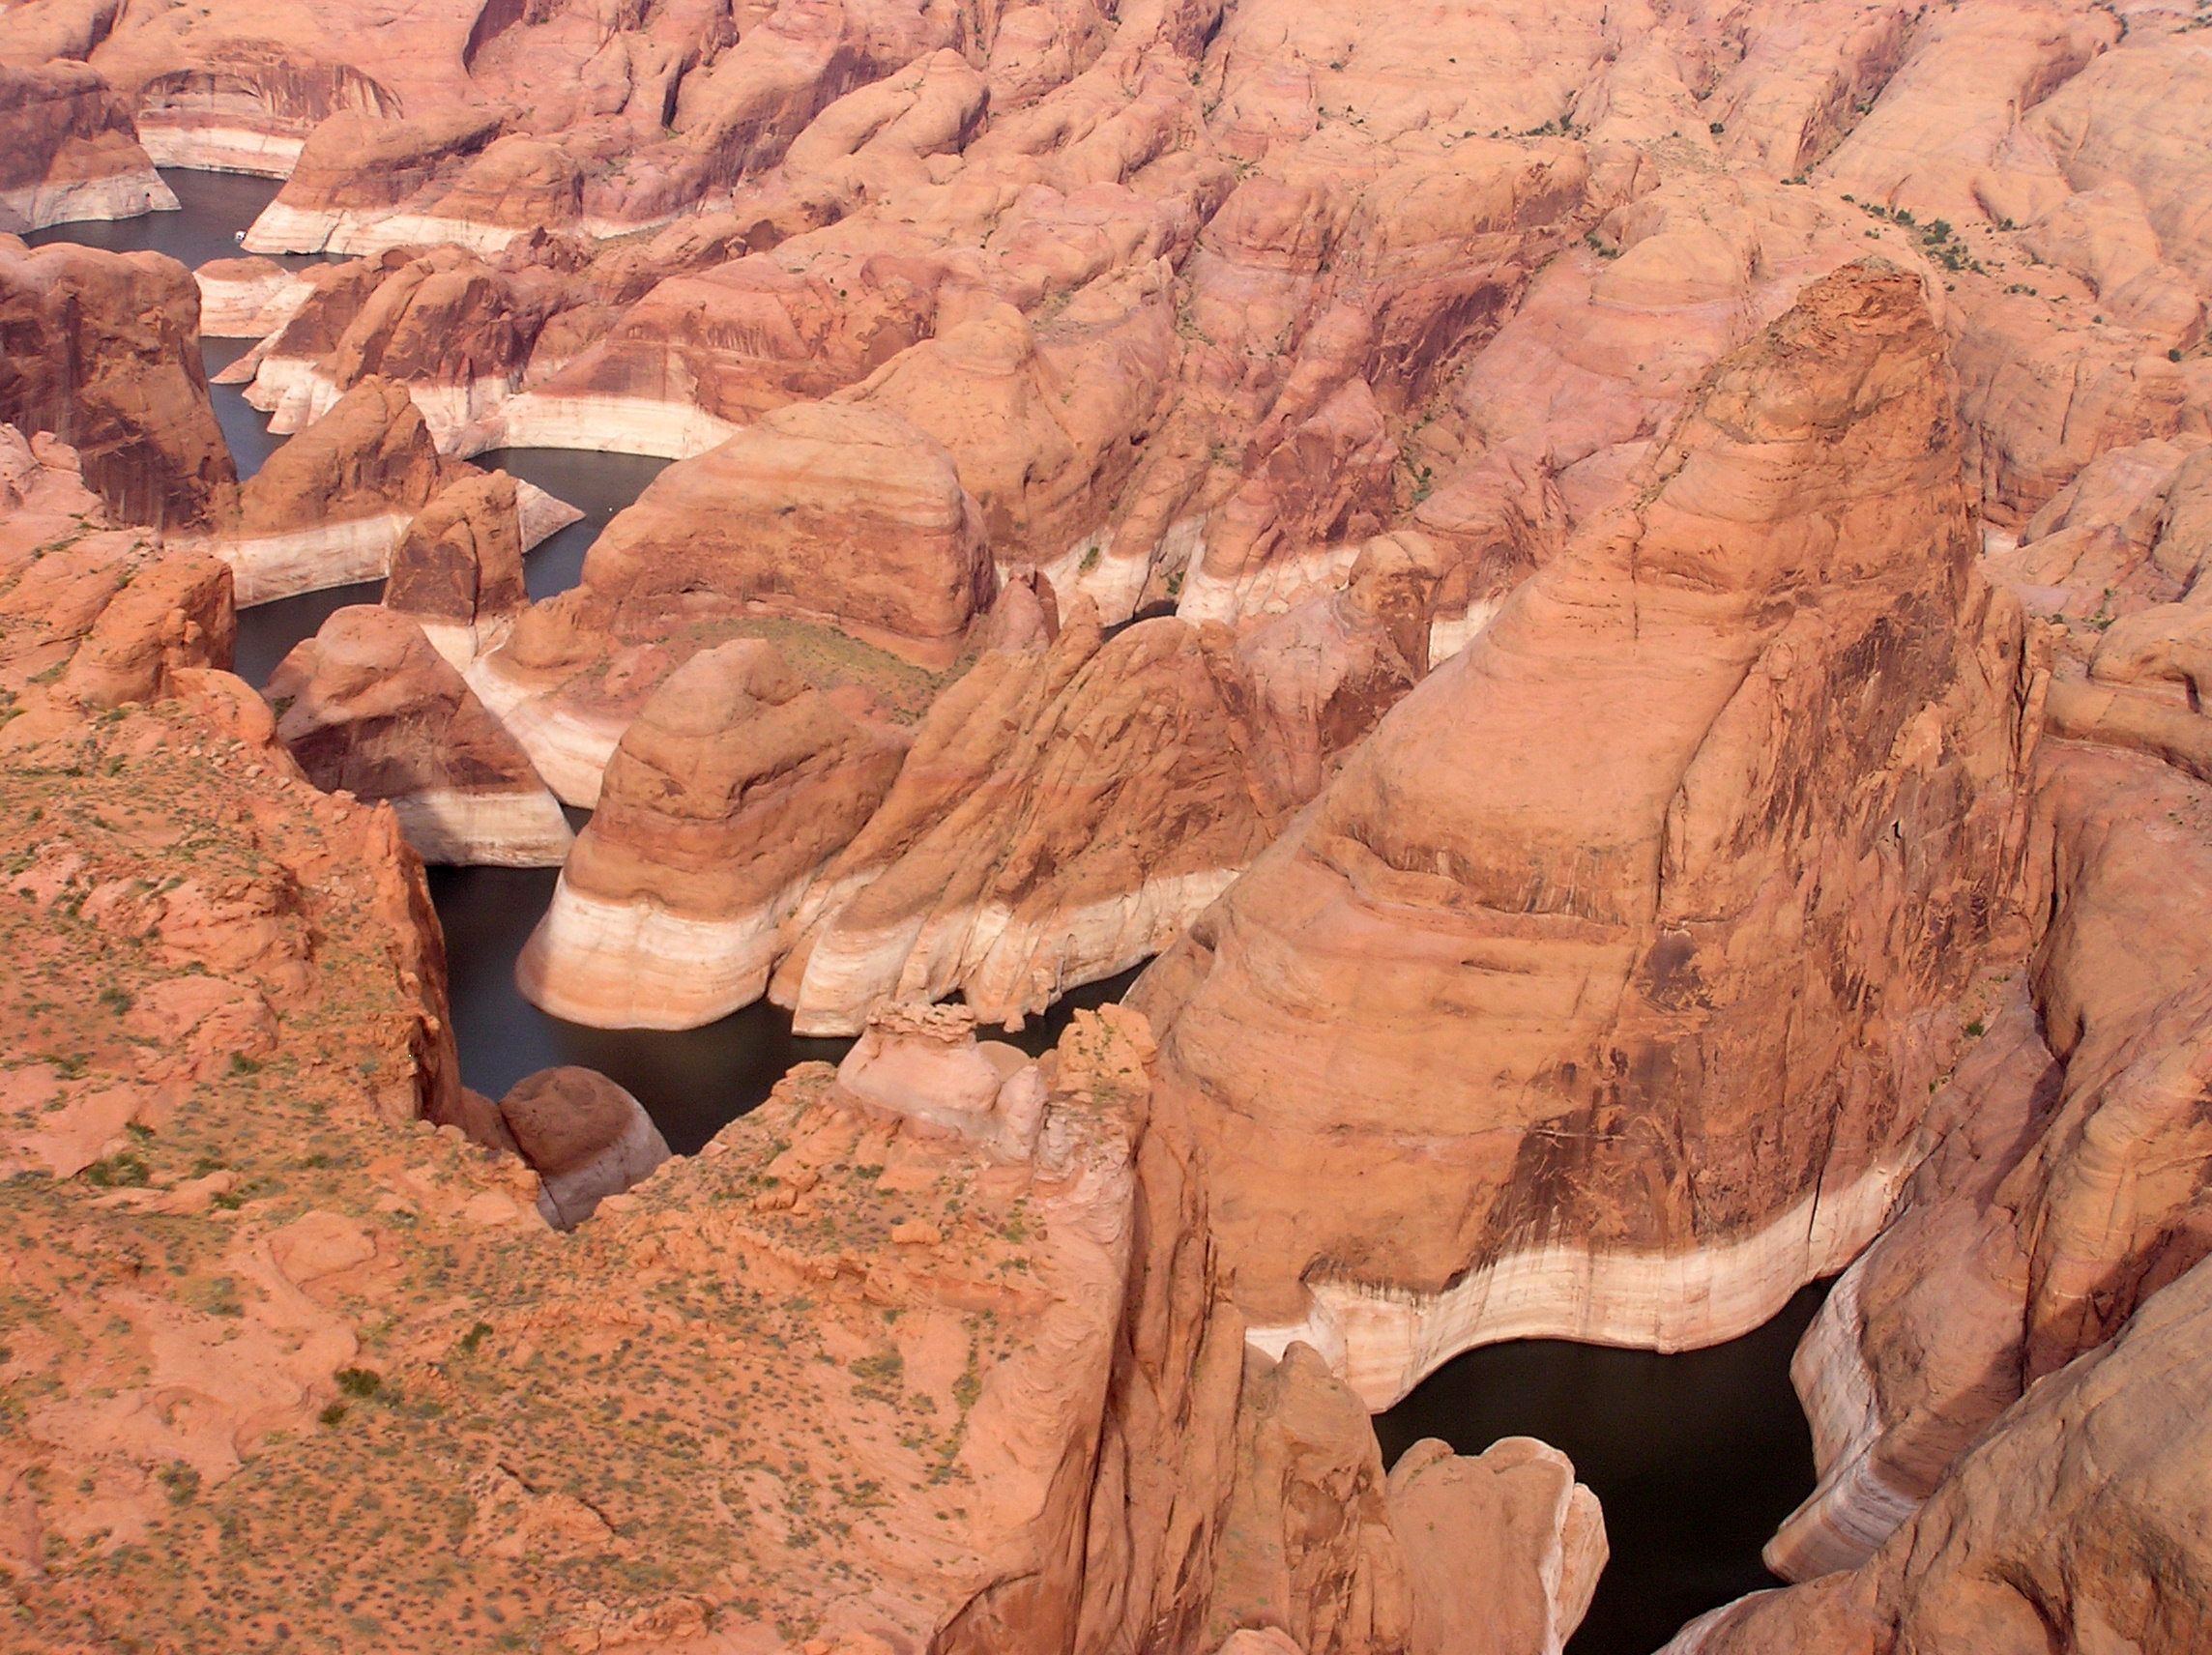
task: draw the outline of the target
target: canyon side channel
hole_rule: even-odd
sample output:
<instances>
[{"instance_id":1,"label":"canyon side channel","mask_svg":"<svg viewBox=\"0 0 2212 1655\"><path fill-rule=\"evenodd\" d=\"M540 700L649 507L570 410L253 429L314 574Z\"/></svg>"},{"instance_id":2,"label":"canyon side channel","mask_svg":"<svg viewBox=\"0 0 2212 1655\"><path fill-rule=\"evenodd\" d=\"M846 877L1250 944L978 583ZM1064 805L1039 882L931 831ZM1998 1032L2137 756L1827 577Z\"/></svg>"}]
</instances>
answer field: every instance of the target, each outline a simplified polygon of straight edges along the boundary
<instances>
[{"instance_id":1,"label":"canyon side channel","mask_svg":"<svg viewBox=\"0 0 2212 1655\"><path fill-rule=\"evenodd\" d=\"M1440 0L1406 10L1317 0L442 0L366 9L331 0L0 0L0 1645L31 1655L2202 1655L2212 1639L2212 11L2193 0Z\"/></svg>"}]
</instances>

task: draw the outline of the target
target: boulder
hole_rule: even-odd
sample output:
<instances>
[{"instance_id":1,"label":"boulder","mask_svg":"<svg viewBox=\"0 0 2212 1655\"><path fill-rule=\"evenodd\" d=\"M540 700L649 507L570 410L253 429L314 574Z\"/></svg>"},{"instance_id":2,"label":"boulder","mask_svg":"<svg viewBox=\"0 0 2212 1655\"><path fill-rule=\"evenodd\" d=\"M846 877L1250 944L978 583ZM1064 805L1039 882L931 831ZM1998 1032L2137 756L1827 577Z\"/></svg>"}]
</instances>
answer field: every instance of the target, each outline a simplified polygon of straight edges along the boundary
<instances>
[{"instance_id":1,"label":"boulder","mask_svg":"<svg viewBox=\"0 0 2212 1655\"><path fill-rule=\"evenodd\" d=\"M539 1212L554 1230L571 1230L591 1216L604 1198L622 1193L648 1178L671 1155L667 1143L638 1101L615 1082L590 1068L564 1066L540 1070L516 1083L499 1101L498 1113L523 1159L540 1176Z\"/></svg>"}]
</instances>

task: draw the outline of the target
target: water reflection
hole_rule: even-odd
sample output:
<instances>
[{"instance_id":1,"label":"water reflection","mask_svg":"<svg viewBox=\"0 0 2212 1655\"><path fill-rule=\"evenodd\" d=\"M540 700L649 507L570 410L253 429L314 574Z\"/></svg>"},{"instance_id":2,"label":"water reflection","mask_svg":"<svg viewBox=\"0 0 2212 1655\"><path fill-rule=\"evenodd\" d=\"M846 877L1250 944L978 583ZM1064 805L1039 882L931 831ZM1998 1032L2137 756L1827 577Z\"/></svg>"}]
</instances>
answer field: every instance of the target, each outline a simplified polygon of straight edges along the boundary
<instances>
[{"instance_id":1,"label":"water reflection","mask_svg":"<svg viewBox=\"0 0 2212 1655\"><path fill-rule=\"evenodd\" d=\"M1740 1339L1704 1350L1671 1355L1554 1341L1523 1341L1470 1350L1447 1364L1374 1423L1386 1464L1422 1437L1441 1437L1462 1453L1478 1453L1504 1435L1535 1436L1565 1452L1602 1503L1613 1553L1586 1619L1567 1647L1568 1655L1650 1655L1690 1619L1741 1594L1778 1584L1758 1554L1777 1524L1813 1490L1815 1479L1810 1435L1787 1374L1790 1355L1828 1290L1821 1282L1801 1290L1773 1321Z\"/></svg>"}]
</instances>

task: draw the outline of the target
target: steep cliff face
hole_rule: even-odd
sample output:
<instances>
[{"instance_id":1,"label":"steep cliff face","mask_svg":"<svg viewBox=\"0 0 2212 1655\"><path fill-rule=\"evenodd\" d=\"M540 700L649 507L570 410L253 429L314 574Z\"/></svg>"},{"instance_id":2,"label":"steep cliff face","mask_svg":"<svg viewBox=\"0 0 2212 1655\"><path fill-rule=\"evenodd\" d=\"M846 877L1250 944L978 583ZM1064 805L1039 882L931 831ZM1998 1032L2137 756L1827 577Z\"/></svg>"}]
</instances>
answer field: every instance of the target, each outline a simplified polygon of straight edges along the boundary
<instances>
[{"instance_id":1,"label":"steep cliff face","mask_svg":"<svg viewBox=\"0 0 2212 1655\"><path fill-rule=\"evenodd\" d=\"M211 525L230 508L237 476L212 408L198 348L198 293L185 267L157 253L117 254L67 244L32 250L11 235L0 237L0 417L26 432L50 432L78 450L87 480L124 522L190 529Z\"/></svg>"},{"instance_id":2,"label":"steep cliff face","mask_svg":"<svg viewBox=\"0 0 2212 1655\"><path fill-rule=\"evenodd\" d=\"M178 205L139 143L128 110L95 70L67 61L17 69L0 63L0 231L18 234L67 220L123 218Z\"/></svg>"},{"instance_id":3,"label":"steep cliff face","mask_svg":"<svg viewBox=\"0 0 2212 1655\"><path fill-rule=\"evenodd\" d=\"M2129 1647L2159 1655L2201 1648L2212 1615L2205 1592L2206 1436L2201 1411L2180 1401L2202 1392L2211 1347L2212 1266L2199 1264L2143 1304L2116 1339L2036 1386L1973 1446L1935 1496L1862 1567L1787 1590L1757 1594L1695 1623L1669 1645L1670 1655L1750 1655L1818 1647L1844 1655L1885 1655L1908 1649L1969 1649L2006 1655L2059 1648Z\"/></svg>"},{"instance_id":4,"label":"steep cliff face","mask_svg":"<svg viewBox=\"0 0 2212 1655\"><path fill-rule=\"evenodd\" d=\"M1636 506L1586 534L1518 594L1485 634L1390 712L1304 821L1142 983L1134 999L1159 1019L1170 1084L1190 1090L1215 1184L1215 1222L1255 1320L1325 1342L1371 1403L1383 1404L1467 1343L1539 1331L1670 1346L1707 1342L1757 1323L1797 1284L1848 1259L1879 1227L1927 1086L1948 1047L1945 1016L2001 904L2019 762L2023 647L2018 614L1973 577L1944 345L1913 276L1872 262L1818 282L1772 331L1725 361L1645 475ZM1348 1153L1388 1161L1389 1176L1345 1177Z\"/></svg>"},{"instance_id":5,"label":"steep cliff face","mask_svg":"<svg viewBox=\"0 0 2212 1655\"><path fill-rule=\"evenodd\" d=\"M336 612L278 663L263 692L276 716L276 736L316 787L391 805L411 847L428 862L509 866L559 865L574 841L559 806L519 747L411 618L386 608L351 605Z\"/></svg>"},{"instance_id":6,"label":"steep cliff face","mask_svg":"<svg viewBox=\"0 0 2212 1655\"><path fill-rule=\"evenodd\" d=\"M236 570L242 605L385 576L421 514L426 541L456 534L463 542L442 558L473 557L480 531L496 561L503 550L512 564L495 577L493 626L510 623L522 600L520 564L522 552L582 514L533 485L487 478L476 468L443 458L406 384L375 375L362 378L286 443L239 489L236 515L221 522L213 549ZM467 609L439 618L465 630L471 658L477 624L473 590ZM444 640L457 652L464 634L455 630ZM425 544L412 557L441 557Z\"/></svg>"},{"instance_id":7,"label":"steep cliff face","mask_svg":"<svg viewBox=\"0 0 2212 1655\"><path fill-rule=\"evenodd\" d=\"M1887 1232L1848 1272L1799 1353L1795 1373L1819 1439L1822 1485L1769 1548L1773 1563L1791 1580L1857 1565L1953 1472L1958 1456L2030 1385L2109 1341L2151 1297L2212 1251L2205 1187L2212 1171L2212 1136L2203 1118L2209 1045L2200 930L2187 916L2207 879L2208 800L2201 785L2155 761L2066 742L2042 746L2028 873L2034 907L2049 917L2038 948L1970 1061L1932 1106L1929 1135L1936 1145Z\"/></svg>"},{"instance_id":8,"label":"steep cliff face","mask_svg":"<svg viewBox=\"0 0 2212 1655\"><path fill-rule=\"evenodd\" d=\"M504 640L527 601L523 561L523 527L517 485L507 473L466 475L442 489L413 518L391 558L382 603L414 618L447 659L463 668Z\"/></svg>"},{"instance_id":9,"label":"steep cliff face","mask_svg":"<svg viewBox=\"0 0 2212 1655\"><path fill-rule=\"evenodd\" d=\"M696 1028L758 999L784 940L783 931L808 883L864 824L898 773L901 750L879 732L864 730L797 675L771 643L740 638L698 653L667 679L629 727L610 762L595 813L568 861L551 907L517 963L518 981L531 1000L568 1020L602 1027Z\"/></svg>"},{"instance_id":10,"label":"steep cliff face","mask_svg":"<svg viewBox=\"0 0 2212 1655\"><path fill-rule=\"evenodd\" d=\"M780 411L704 456L668 468L595 544L578 592L565 595L563 612L574 624L621 637L659 635L675 622L761 614L822 622L935 670L952 664L971 620L990 604L994 581L976 510L944 450L897 418L831 404Z\"/></svg>"},{"instance_id":11,"label":"steep cliff face","mask_svg":"<svg viewBox=\"0 0 2212 1655\"><path fill-rule=\"evenodd\" d=\"M1086 612L1045 648L993 653L937 705L917 735L909 769L866 828L824 872L802 911L803 932L777 988L803 1031L852 1031L882 997L936 997L957 988L981 1018L1019 1024L1071 987L1119 973L1158 950L1257 854L1290 800L1271 798L1252 765L1245 687L1223 636L1167 618L1139 623L1107 642Z\"/></svg>"}]
</instances>

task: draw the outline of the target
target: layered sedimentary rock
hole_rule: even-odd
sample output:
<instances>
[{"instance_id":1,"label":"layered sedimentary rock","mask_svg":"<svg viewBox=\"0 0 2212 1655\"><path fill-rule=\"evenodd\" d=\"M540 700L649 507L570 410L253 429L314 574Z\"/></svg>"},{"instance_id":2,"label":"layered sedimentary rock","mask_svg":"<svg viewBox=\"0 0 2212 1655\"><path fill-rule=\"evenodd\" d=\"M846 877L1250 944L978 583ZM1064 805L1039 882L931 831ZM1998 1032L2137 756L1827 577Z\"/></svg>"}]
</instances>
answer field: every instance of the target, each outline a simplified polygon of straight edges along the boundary
<instances>
[{"instance_id":1,"label":"layered sedimentary rock","mask_svg":"<svg viewBox=\"0 0 2212 1655\"><path fill-rule=\"evenodd\" d=\"M1455 1456L1443 1442L1430 1438L1411 1446L1391 1468L1386 1498L1393 1528L1406 1553L1414 1607L1409 1647L1422 1651L1559 1650L1583 1619L1609 1553L1597 1496L1577 1481L1566 1456L1532 1437L1506 1437L1477 1456ZM1499 1536L1511 1536L1512 1546L1499 1546Z\"/></svg>"},{"instance_id":2,"label":"layered sedimentary rock","mask_svg":"<svg viewBox=\"0 0 2212 1655\"><path fill-rule=\"evenodd\" d=\"M896 418L857 408L816 404L778 412L711 453L669 467L592 545L578 586L525 612L505 647L479 662L471 680L530 750L550 783L569 802L591 805L622 732L661 680L711 638L759 624L805 651L823 678L859 682L867 700L926 698L991 600L994 575L975 508L942 448Z\"/></svg>"},{"instance_id":3,"label":"layered sedimentary rock","mask_svg":"<svg viewBox=\"0 0 2212 1655\"><path fill-rule=\"evenodd\" d=\"M2212 1379L2212 1265L2200 1264L2144 1303L2114 1340L2042 1382L1976 1443L1932 1499L1861 1568L1786 1590L1758 1594L1695 1622L1669 1645L1670 1655L1740 1655L1816 1647L1851 1655L1955 1646L2000 1655L2101 1644L2174 1655L2202 1646L2205 1631L2206 1437L2201 1411L2181 1404Z\"/></svg>"},{"instance_id":4,"label":"layered sedimentary rock","mask_svg":"<svg viewBox=\"0 0 2212 1655\"><path fill-rule=\"evenodd\" d=\"M637 1100L613 1081L590 1069L568 1066L543 1070L518 1081L499 1102L498 1113L519 1154L541 1178L538 1209L552 1228L568 1231L591 1216L604 1198L623 1193L648 1177L670 1157L668 1145Z\"/></svg>"},{"instance_id":5,"label":"layered sedimentary rock","mask_svg":"<svg viewBox=\"0 0 2212 1655\"><path fill-rule=\"evenodd\" d=\"M408 234L404 223L388 239L364 242L355 223L364 212L385 219L399 203L420 191L442 163L480 153L496 136L500 124L496 113L465 107L433 112L415 119L391 119L365 111L339 111L321 123L309 135L276 200L258 218L243 242L247 252L369 252L431 238Z\"/></svg>"},{"instance_id":6,"label":"layered sedimentary rock","mask_svg":"<svg viewBox=\"0 0 2212 1655\"><path fill-rule=\"evenodd\" d=\"M247 383L247 400L269 413L273 431L298 431L368 376L404 379L444 452L473 452L502 444L485 421L521 384L529 360L555 313L582 299L568 269L582 256L572 244L556 242L490 261L459 247L404 247L307 273L305 291L290 300L280 326L226 373Z\"/></svg>"},{"instance_id":7,"label":"layered sedimentary rock","mask_svg":"<svg viewBox=\"0 0 2212 1655\"><path fill-rule=\"evenodd\" d=\"M361 582L382 574L407 524L440 487L448 474L403 384L375 378L359 384L309 427L276 450L240 491L236 530L218 544L238 574L240 600L247 605L320 588Z\"/></svg>"},{"instance_id":8,"label":"layered sedimentary rock","mask_svg":"<svg viewBox=\"0 0 2212 1655\"><path fill-rule=\"evenodd\" d=\"M627 730L610 762L595 813L566 865L551 906L517 963L517 980L532 1001L570 1021L609 1027L686 1028L708 1023L758 998L783 941L782 931L810 881L866 821L898 772L901 751L880 734L860 728L794 672L771 643L741 638L697 654L668 678Z\"/></svg>"},{"instance_id":9,"label":"layered sedimentary rock","mask_svg":"<svg viewBox=\"0 0 2212 1655\"><path fill-rule=\"evenodd\" d=\"M264 339L281 331L315 290L313 281L266 257L209 260L192 272L201 296L201 329L206 336Z\"/></svg>"},{"instance_id":10,"label":"layered sedimentary rock","mask_svg":"<svg viewBox=\"0 0 2212 1655\"><path fill-rule=\"evenodd\" d=\"M511 556L514 567L494 576L494 621L509 621L520 600L520 553L581 513L528 484L490 481L472 468L441 459L424 420L402 383L373 376L361 380L304 431L277 450L239 492L237 516L213 546L237 570L241 604L254 604L304 592L371 580L385 574L421 514L425 544L408 555L453 568L481 556L475 544L480 533L495 563ZM468 630L472 655L478 619L473 592L465 613L450 598L438 620ZM452 547L431 549L451 537Z\"/></svg>"},{"instance_id":11,"label":"layered sedimentary rock","mask_svg":"<svg viewBox=\"0 0 2212 1655\"><path fill-rule=\"evenodd\" d=\"M2212 1250L2212 1222L2200 1195L2212 1149L2198 1104L2212 1061L2212 1013L2202 990L2203 941L2187 915L2211 874L2204 787L2152 760L2048 740L2041 750L2030 889L2050 917L2027 974L1930 1117L1936 1145L1889 1230L1848 1273L1801 1350L1794 1372L1817 1430L1822 1485L1772 1543L1771 1559L1791 1580L1856 1565L1937 1488L1965 1448L2034 1381L2108 1340L2148 1298Z\"/></svg>"},{"instance_id":12,"label":"layered sedimentary rock","mask_svg":"<svg viewBox=\"0 0 2212 1655\"><path fill-rule=\"evenodd\" d=\"M417 511L389 562L383 604L413 617L444 656L460 668L503 642L527 601L523 568L524 542L517 483L506 473L470 474L465 471Z\"/></svg>"},{"instance_id":13,"label":"layered sedimentary rock","mask_svg":"<svg viewBox=\"0 0 2212 1655\"><path fill-rule=\"evenodd\" d=\"M86 488L76 451L45 435L26 438L13 426L0 425L0 688L34 729L69 725L79 709L110 709L176 694L203 669L228 667L237 630L230 573L217 559L187 553L165 554L158 536L115 527L105 504Z\"/></svg>"},{"instance_id":14,"label":"layered sedimentary rock","mask_svg":"<svg viewBox=\"0 0 2212 1655\"><path fill-rule=\"evenodd\" d=\"M1540 1332L1678 1348L1737 1333L1872 1238L1904 1168L1914 1100L1947 1049L1938 1010L1957 996L2000 901L2019 752L2020 621L1973 577L1944 347L1915 276L1873 262L1818 282L1774 330L1728 359L1652 463L1637 507L1597 525L1520 590L1483 634L1388 714L1315 807L1140 985L1136 999L1160 1019L1169 1074L1191 1093L1217 1183L1216 1227L1263 1338L1311 1338L1380 1406L1467 1344ZM1389 1177L1346 1176L1360 1152L1386 1158Z\"/></svg>"},{"instance_id":15,"label":"layered sedimentary rock","mask_svg":"<svg viewBox=\"0 0 2212 1655\"><path fill-rule=\"evenodd\" d=\"M705 456L667 468L592 546L580 590L568 603L579 624L637 632L660 615L698 619L761 613L823 622L929 666L944 667L955 657L972 618L988 606L994 589L981 525L944 450L893 416L825 404L779 411Z\"/></svg>"},{"instance_id":16,"label":"layered sedimentary rock","mask_svg":"<svg viewBox=\"0 0 2212 1655\"><path fill-rule=\"evenodd\" d=\"M80 64L59 61L25 70L0 65L0 231L17 233L70 220L126 218L151 211L176 209L176 199L137 141L130 115L96 71Z\"/></svg>"},{"instance_id":17,"label":"layered sedimentary rock","mask_svg":"<svg viewBox=\"0 0 2212 1655\"><path fill-rule=\"evenodd\" d=\"M276 736L317 787L391 805L409 843L425 861L513 866L559 865L574 842L567 819L523 752L410 617L374 606L351 606L334 614L313 637L293 648L272 675L264 692L276 714Z\"/></svg>"},{"instance_id":18,"label":"layered sedimentary rock","mask_svg":"<svg viewBox=\"0 0 2212 1655\"><path fill-rule=\"evenodd\" d=\"M957 989L983 1019L1019 1024L1069 988L1118 973L1156 952L1259 852L1291 800L1272 795L1255 769L1243 680L1225 639L1166 617L1137 624L1108 642L1088 613L1074 618L1049 646L990 653L930 711L892 793L861 832L824 872L800 917L805 931L778 978L776 994L804 1032L857 1031L873 1003L888 997L934 999Z\"/></svg>"},{"instance_id":19,"label":"layered sedimentary rock","mask_svg":"<svg viewBox=\"0 0 2212 1655\"><path fill-rule=\"evenodd\" d=\"M1529 1437L1505 1438L1479 1457L1462 1457L1435 1438L1413 1444L1385 1477L1363 1407L1311 1348L1296 1343L1277 1361L1248 1348L1237 1413L1235 1478L1213 1571L1212 1634L1237 1626L1282 1628L1295 1649L1405 1650L1411 1655L1556 1654L1580 1623L1608 1553L1602 1514L1563 1455Z\"/></svg>"},{"instance_id":20,"label":"layered sedimentary rock","mask_svg":"<svg viewBox=\"0 0 2212 1655\"><path fill-rule=\"evenodd\" d=\"M213 411L197 343L198 297L189 273L174 261L154 253L117 254L67 244L31 250L13 236L0 236L0 418L26 432L50 432L78 450L86 479L124 522L191 529L215 523L229 508L237 476Z\"/></svg>"}]
</instances>

